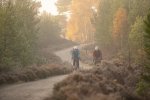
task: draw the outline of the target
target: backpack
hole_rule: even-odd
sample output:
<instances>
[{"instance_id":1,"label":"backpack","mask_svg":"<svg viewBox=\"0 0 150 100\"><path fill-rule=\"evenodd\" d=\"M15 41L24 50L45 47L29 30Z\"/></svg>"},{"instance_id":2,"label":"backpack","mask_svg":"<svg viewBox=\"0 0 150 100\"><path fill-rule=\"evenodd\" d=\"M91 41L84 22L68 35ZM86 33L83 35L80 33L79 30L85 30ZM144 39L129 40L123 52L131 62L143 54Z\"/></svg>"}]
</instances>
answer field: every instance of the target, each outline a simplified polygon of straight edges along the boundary
<instances>
[{"instance_id":1,"label":"backpack","mask_svg":"<svg viewBox=\"0 0 150 100\"><path fill-rule=\"evenodd\" d=\"M78 49L74 49L72 53L73 58L75 59L79 59L80 53L79 55L79 50Z\"/></svg>"}]
</instances>

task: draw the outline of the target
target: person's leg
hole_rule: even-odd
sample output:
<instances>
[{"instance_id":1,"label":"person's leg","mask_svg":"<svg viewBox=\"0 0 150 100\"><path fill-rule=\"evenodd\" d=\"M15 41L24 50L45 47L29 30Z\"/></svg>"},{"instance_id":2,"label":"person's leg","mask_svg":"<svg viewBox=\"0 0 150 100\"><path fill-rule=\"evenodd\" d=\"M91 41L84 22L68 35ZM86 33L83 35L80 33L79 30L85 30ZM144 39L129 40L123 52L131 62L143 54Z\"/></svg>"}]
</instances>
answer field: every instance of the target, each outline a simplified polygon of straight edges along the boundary
<instances>
[{"instance_id":1,"label":"person's leg","mask_svg":"<svg viewBox=\"0 0 150 100\"><path fill-rule=\"evenodd\" d=\"M97 66L99 62L99 59L97 58L95 58L95 65Z\"/></svg>"},{"instance_id":2,"label":"person's leg","mask_svg":"<svg viewBox=\"0 0 150 100\"><path fill-rule=\"evenodd\" d=\"M73 59L73 66L75 66L75 59Z\"/></svg>"},{"instance_id":3,"label":"person's leg","mask_svg":"<svg viewBox=\"0 0 150 100\"><path fill-rule=\"evenodd\" d=\"M77 59L76 63L78 64L76 65L78 70L79 68L79 59Z\"/></svg>"},{"instance_id":4,"label":"person's leg","mask_svg":"<svg viewBox=\"0 0 150 100\"><path fill-rule=\"evenodd\" d=\"M76 70L76 59L74 59L74 70Z\"/></svg>"},{"instance_id":5,"label":"person's leg","mask_svg":"<svg viewBox=\"0 0 150 100\"><path fill-rule=\"evenodd\" d=\"M96 65L96 58L93 59L94 65Z\"/></svg>"},{"instance_id":6,"label":"person's leg","mask_svg":"<svg viewBox=\"0 0 150 100\"><path fill-rule=\"evenodd\" d=\"M98 63L97 61L98 65L101 65L101 58L98 58Z\"/></svg>"},{"instance_id":7,"label":"person's leg","mask_svg":"<svg viewBox=\"0 0 150 100\"><path fill-rule=\"evenodd\" d=\"M73 70L76 70L76 62L74 58L73 61Z\"/></svg>"},{"instance_id":8,"label":"person's leg","mask_svg":"<svg viewBox=\"0 0 150 100\"><path fill-rule=\"evenodd\" d=\"M95 60L93 56L93 64L95 64Z\"/></svg>"}]
</instances>

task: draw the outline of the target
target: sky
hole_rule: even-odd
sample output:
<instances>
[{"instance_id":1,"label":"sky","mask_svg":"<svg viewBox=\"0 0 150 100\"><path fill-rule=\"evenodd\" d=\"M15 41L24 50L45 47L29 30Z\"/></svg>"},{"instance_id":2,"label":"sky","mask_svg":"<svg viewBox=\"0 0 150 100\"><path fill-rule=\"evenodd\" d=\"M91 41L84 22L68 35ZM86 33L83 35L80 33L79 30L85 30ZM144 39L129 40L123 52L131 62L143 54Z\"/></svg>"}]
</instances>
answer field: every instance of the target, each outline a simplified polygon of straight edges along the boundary
<instances>
[{"instance_id":1,"label":"sky","mask_svg":"<svg viewBox=\"0 0 150 100\"><path fill-rule=\"evenodd\" d=\"M57 1L58 0L36 0L41 2L41 6L43 7L40 8L40 12L46 11L47 12L52 14L53 15L58 15L58 13L57 8L55 4Z\"/></svg>"}]
</instances>

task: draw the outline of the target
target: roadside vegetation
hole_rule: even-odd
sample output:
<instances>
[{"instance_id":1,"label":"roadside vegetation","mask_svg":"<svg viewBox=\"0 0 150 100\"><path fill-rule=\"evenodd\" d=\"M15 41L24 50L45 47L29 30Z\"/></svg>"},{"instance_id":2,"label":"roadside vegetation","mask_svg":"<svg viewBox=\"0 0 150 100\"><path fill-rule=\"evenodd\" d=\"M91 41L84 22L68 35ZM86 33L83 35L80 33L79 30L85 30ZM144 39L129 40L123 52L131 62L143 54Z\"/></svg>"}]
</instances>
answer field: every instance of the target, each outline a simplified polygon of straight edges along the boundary
<instances>
[{"instance_id":1,"label":"roadside vegetation","mask_svg":"<svg viewBox=\"0 0 150 100\"><path fill-rule=\"evenodd\" d=\"M1 0L0 3L0 84L14 83L16 82L25 81L31 81L46 77L51 76L69 73L71 72L70 65L68 64L64 64L58 57L53 54L56 50L58 50L69 47L75 44L76 43L60 38L61 30L59 23L59 19L57 18L60 16L52 16L52 15L45 12L41 13L39 13L39 9L41 6L40 2L35 1L31 0Z\"/></svg>"},{"instance_id":2,"label":"roadside vegetation","mask_svg":"<svg viewBox=\"0 0 150 100\"><path fill-rule=\"evenodd\" d=\"M138 95L135 90L136 90L136 85L139 79L140 74L140 70L136 67L135 67L131 69L127 68L123 68L126 66L118 66L112 62L104 61L103 61L101 65L101 66L96 67L92 70L88 71L80 71L73 74L61 82L55 85L54 89L53 94L50 98L44 99L47 100L144 100L142 97L138 96Z\"/></svg>"},{"instance_id":3,"label":"roadside vegetation","mask_svg":"<svg viewBox=\"0 0 150 100\"><path fill-rule=\"evenodd\" d=\"M72 65L61 61L61 59L53 54L49 53L46 53L44 57L39 60L40 61L36 64L31 66L21 67L17 67L13 69L6 72L7 71L2 71L0 74L0 85L16 83L20 83L25 82L33 81L46 78L49 77L60 75L62 75L67 74L72 72L72 67L71 67ZM44 55L43 53L42 55ZM42 59L42 61L40 60Z\"/></svg>"}]
</instances>

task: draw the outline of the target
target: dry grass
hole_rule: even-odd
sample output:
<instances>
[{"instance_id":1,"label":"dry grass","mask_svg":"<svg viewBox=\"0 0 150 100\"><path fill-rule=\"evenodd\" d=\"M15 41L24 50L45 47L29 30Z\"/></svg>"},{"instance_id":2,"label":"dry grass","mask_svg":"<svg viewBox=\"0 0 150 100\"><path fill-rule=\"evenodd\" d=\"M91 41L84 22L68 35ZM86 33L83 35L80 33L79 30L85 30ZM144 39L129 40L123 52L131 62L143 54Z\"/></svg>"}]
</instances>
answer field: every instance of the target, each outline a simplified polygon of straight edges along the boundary
<instances>
[{"instance_id":1,"label":"dry grass","mask_svg":"<svg viewBox=\"0 0 150 100\"><path fill-rule=\"evenodd\" d=\"M114 59L110 61L107 61L103 60L100 66L99 66L92 70L88 71L83 71L77 72L73 74L66 79L59 83L55 85L53 92L53 94L51 97L44 99L47 100L144 100L143 98L138 96L135 91L136 87L137 82L138 84L140 73L141 73L139 67L135 66L129 67L125 66L125 62L122 60ZM85 50L81 51L81 58L84 63L92 64L91 63L91 50L87 49L90 50L86 52Z\"/></svg>"},{"instance_id":2,"label":"dry grass","mask_svg":"<svg viewBox=\"0 0 150 100\"><path fill-rule=\"evenodd\" d=\"M72 65L66 63L62 63L61 59L54 54L52 53L56 51L56 50L60 50L64 48L70 47L76 44L76 43L59 38L60 39L55 39L49 43L48 44L48 45L40 47L38 51L37 60L37 62L35 62L35 65L30 66L22 68L21 66L9 68L9 70L3 71L5 70L1 70L0 73L0 85L5 84L20 82L25 82L37 80L43 78L49 77L50 76L66 74L72 72Z\"/></svg>"},{"instance_id":3,"label":"dry grass","mask_svg":"<svg viewBox=\"0 0 150 100\"><path fill-rule=\"evenodd\" d=\"M71 67L66 64L65 65L57 64L47 64L49 65L44 65L39 67L35 66L24 68L19 68L13 71L5 73L1 73L0 76L0 84L6 84L18 82L25 82L37 80L43 78L50 77L48 76L60 75L70 73L72 71Z\"/></svg>"},{"instance_id":4,"label":"dry grass","mask_svg":"<svg viewBox=\"0 0 150 100\"><path fill-rule=\"evenodd\" d=\"M138 77L139 73L137 70L128 70L128 68L124 68L123 66L117 66L112 62L103 61L102 64L102 66L100 66L90 71L87 71L77 72L68 77L68 78L57 84L55 86L52 97L45 99L48 100L143 100L135 94L135 90L136 82L138 81Z\"/></svg>"},{"instance_id":5,"label":"dry grass","mask_svg":"<svg viewBox=\"0 0 150 100\"><path fill-rule=\"evenodd\" d=\"M10 70L5 72L3 71L0 72L0 85L5 84L9 84L19 82L25 82L32 81L44 78L51 77L49 76L61 75L66 74L72 72L72 68L70 64L64 63L62 63L61 59L55 55L51 53L43 51L42 51L39 56L40 56L39 60L36 65L34 65L26 67L16 67Z\"/></svg>"}]
</instances>

